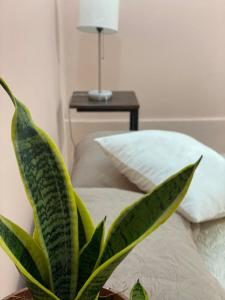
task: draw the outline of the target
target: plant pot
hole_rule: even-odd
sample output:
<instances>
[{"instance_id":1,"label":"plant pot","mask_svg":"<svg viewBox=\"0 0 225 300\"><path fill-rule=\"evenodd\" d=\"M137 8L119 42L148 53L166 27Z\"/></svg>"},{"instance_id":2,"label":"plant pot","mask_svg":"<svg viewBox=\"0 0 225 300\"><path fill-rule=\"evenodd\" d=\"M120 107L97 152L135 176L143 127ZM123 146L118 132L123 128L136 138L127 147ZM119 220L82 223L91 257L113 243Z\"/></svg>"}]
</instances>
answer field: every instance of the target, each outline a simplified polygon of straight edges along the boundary
<instances>
[{"instance_id":1,"label":"plant pot","mask_svg":"<svg viewBox=\"0 0 225 300\"><path fill-rule=\"evenodd\" d=\"M121 293L117 293L114 291L103 288L100 293L99 299L105 300L103 299L110 300L128 300L126 296L119 294ZM32 300L32 297L30 291L26 288L25 288L21 290L8 296L1 300Z\"/></svg>"}]
</instances>

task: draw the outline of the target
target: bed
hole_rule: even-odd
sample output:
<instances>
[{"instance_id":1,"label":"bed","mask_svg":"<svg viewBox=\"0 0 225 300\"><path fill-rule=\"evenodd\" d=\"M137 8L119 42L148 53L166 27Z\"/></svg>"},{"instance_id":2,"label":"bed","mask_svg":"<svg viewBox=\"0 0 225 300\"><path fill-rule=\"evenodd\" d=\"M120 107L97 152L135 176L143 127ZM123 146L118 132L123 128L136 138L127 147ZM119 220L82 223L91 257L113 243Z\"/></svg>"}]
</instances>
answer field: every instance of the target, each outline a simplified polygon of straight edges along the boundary
<instances>
[{"instance_id":1,"label":"bed","mask_svg":"<svg viewBox=\"0 0 225 300\"><path fill-rule=\"evenodd\" d=\"M117 269L106 284L106 286L128 295L131 287L138 278L141 281L150 295L150 299L155 300L220 300L225 299L225 290L219 282L207 268L204 258L208 254L201 250L196 241L196 236L201 228L194 226L178 213L175 213L169 220L150 236L133 250ZM107 226L111 223L121 209L140 197L143 193L116 169L110 160L99 147L94 140L97 137L105 136L113 134L112 132L103 132L90 135L83 139L76 147L75 156L72 174L72 181L76 190L85 202L93 217L96 223L101 220L105 214L107 217Z\"/></svg>"}]
</instances>

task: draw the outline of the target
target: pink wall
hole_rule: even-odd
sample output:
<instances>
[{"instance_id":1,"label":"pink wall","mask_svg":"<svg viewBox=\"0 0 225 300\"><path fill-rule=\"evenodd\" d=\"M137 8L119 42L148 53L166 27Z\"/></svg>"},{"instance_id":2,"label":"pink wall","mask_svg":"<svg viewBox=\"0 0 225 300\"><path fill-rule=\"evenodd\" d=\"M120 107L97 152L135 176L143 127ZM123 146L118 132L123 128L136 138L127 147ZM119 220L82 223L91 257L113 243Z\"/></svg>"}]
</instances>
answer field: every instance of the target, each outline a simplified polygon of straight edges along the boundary
<instances>
[{"instance_id":1,"label":"pink wall","mask_svg":"<svg viewBox=\"0 0 225 300\"><path fill-rule=\"evenodd\" d=\"M55 0L37 0L39 1L23 0L18 1L12 0L0 0L0 76L6 79L19 99L21 99L29 108L35 121L43 128L58 142L58 116L60 115L58 67L56 29ZM20 178L11 143L10 136L10 126L13 110L12 104L4 92L0 88L0 101L1 105L0 116L0 147L1 151L0 160L0 213L19 224L26 229L30 229L32 217L30 208L28 204ZM16 290L18 282L18 272L0 248L0 298Z\"/></svg>"},{"instance_id":2,"label":"pink wall","mask_svg":"<svg viewBox=\"0 0 225 300\"><path fill-rule=\"evenodd\" d=\"M225 140L223 135L225 127L225 2L221 0L121 0L119 33L114 35L105 36L105 59L103 63L103 87L118 90L135 90L141 105L141 117L140 122L141 128L160 128L178 130L191 134L221 151L225 151ZM61 3L61 17L63 21L65 92L64 102L65 114L65 122L68 123L67 112L67 105L73 90L83 90L97 88L97 35L77 31L78 0L68 0ZM81 114L73 113L73 126L74 136L77 141L86 133L97 130L115 130L128 128L126 114Z\"/></svg>"},{"instance_id":3,"label":"pink wall","mask_svg":"<svg viewBox=\"0 0 225 300\"><path fill-rule=\"evenodd\" d=\"M224 98L225 92L225 20L224 16L225 10L225 2L221 0L188 0L173 0L169 1L161 0L121 0L119 34L105 37L105 61L103 62L104 84L105 88L120 89L134 89L137 93L142 105L142 117L167 118L225 116ZM96 87L97 63L97 36L76 31L78 1L69 0L63 3L64 15L64 24L67 95L68 99L73 89L90 89Z\"/></svg>"}]
</instances>

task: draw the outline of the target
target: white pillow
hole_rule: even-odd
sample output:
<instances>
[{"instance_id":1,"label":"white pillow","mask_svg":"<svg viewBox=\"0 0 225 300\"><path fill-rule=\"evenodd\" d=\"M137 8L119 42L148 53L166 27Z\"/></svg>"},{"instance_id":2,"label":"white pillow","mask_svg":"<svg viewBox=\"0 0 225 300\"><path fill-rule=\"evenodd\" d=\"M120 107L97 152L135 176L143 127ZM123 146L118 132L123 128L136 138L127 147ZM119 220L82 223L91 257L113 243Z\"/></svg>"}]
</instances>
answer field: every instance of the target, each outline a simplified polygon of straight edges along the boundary
<instances>
[{"instance_id":1,"label":"white pillow","mask_svg":"<svg viewBox=\"0 0 225 300\"><path fill-rule=\"evenodd\" d=\"M189 136L176 132L152 130L146 131L140 131L99 138L95 139L109 156L121 172L142 191L147 192L151 190L154 185L158 184L187 165L193 163L203 154L203 159L197 169L188 193L179 208L178 211L189 220L193 222L200 222L225 216L225 159L218 153Z\"/></svg>"}]
</instances>

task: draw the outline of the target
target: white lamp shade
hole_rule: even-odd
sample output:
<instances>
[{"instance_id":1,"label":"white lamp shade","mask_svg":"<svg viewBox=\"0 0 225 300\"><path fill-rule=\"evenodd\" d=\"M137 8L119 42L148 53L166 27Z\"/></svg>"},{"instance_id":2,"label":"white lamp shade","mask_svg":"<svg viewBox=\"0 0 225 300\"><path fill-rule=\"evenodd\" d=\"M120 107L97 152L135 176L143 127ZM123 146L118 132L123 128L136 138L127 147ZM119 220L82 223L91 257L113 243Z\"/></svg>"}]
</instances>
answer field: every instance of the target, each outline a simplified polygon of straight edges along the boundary
<instances>
[{"instance_id":1,"label":"white lamp shade","mask_svg":"<svg viewBox=\"0 0 225 300\"><path fill-rule=\"evenodd\" d=\"M96 32L96 28L103 28L105 33L114 33L118 31L119 11L119 0L80 0L78 29L88 32Z\"/></svg>"}]
</instances>

